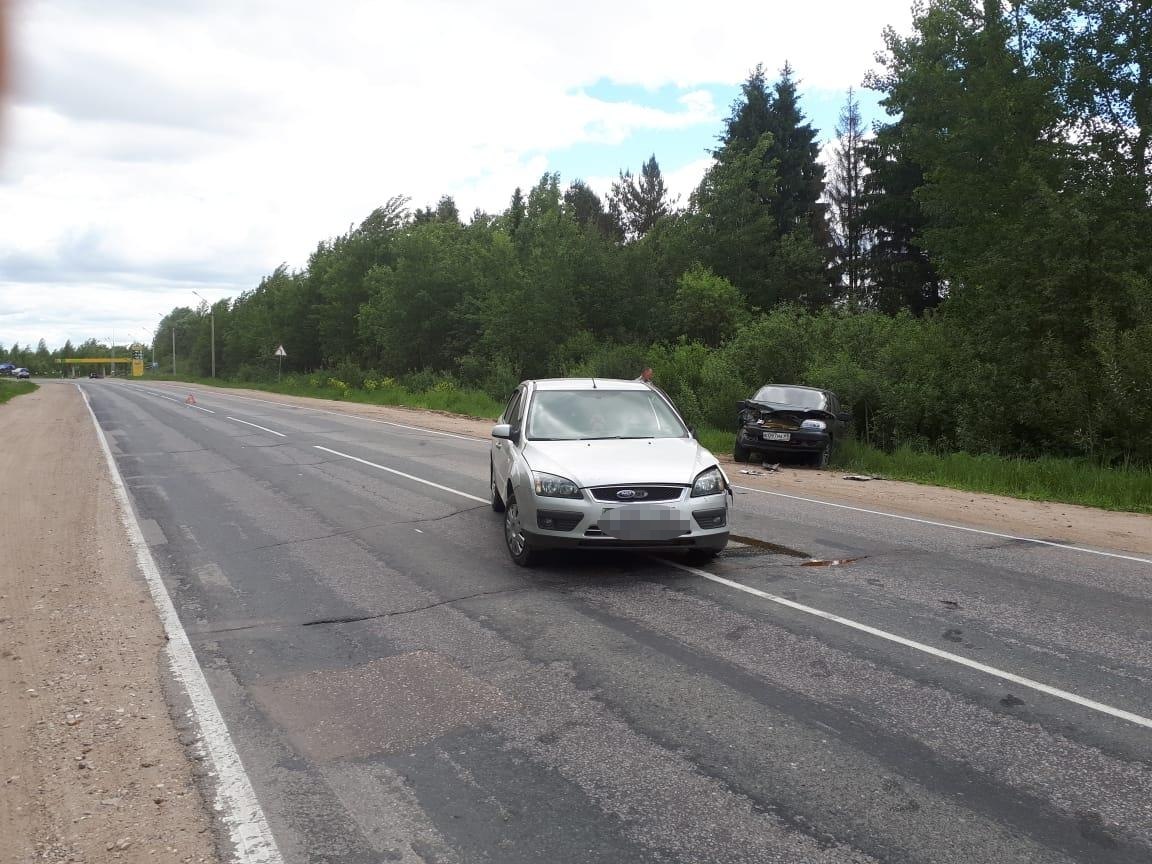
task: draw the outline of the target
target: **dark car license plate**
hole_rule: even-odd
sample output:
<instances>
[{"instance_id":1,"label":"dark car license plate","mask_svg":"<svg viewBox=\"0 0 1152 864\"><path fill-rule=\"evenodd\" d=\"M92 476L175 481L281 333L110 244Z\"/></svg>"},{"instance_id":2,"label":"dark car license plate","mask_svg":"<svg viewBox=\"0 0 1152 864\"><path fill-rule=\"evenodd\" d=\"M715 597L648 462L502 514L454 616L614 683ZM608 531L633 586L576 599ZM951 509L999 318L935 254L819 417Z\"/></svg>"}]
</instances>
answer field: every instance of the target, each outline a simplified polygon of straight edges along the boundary
<instances>
[{"instance_id":1,"label":"dark car license plate","mask_svg":"<svg viewBox=\"0 0 1152 864\"><path fill-rule=\"evenodd\" d=\"M649 541L673 539L689 531L688 518L672 508L648 506L632 507L608 508L603 511L598 523L600 530L605 534L617 539L633 541Z\"/></svg>"},{"instance_id":2,"label":"dark car license plate","mask_svg":"<svg viewBox=\"0 0 1152 864\"><path fill-rule=\"evenodd\" d=\"M763 440L774 441L790 441L790 433L786 432L763 432Z\"/></svg>"}]
</instances>

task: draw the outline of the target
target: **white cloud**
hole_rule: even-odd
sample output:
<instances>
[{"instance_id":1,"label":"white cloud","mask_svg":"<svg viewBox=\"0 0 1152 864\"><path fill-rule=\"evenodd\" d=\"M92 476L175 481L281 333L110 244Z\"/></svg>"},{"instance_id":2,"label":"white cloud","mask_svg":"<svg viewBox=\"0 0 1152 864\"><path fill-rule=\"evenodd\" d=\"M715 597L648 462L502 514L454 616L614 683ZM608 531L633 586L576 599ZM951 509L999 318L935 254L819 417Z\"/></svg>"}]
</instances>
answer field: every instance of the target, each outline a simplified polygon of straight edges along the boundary
<instances>
[{"instance_id":1,"label":"white cloud","mask_svg":"<svg viewBox=\"0 0 1152 864\"><path fill-rule=\"evenodd\" d=\"M6 302L28 293L22 314L0 314L0 339L83 338L114 309L139 328L176 303L192 303L183 283L214 287L215 296L248 288L283 260L300 267L318 240L342 231L394 194L409 194L418 205L452 193L462 211L502 209L515 186L530 187L549 166L548 154L586 141L614 146L641 132L689 130L712 124L723 110L700 85L738 82L760 60L772 71L790 59L805 86L839 88L858 83L879 45L882 26L907 22L907 0L864 3L840 0L817 7L759 2L713 4L704 16L696 3L598 0L555 6L526 0L314 3L294 0L151 2L144 0L27 0L16 8L14 86L0 159L0 273ZM689 90L672 110L594 99L584 89L601 80L652 88L672 84ZM709 160L664 166L667 183L685 200Z\"/></svg>"}]
</instances>

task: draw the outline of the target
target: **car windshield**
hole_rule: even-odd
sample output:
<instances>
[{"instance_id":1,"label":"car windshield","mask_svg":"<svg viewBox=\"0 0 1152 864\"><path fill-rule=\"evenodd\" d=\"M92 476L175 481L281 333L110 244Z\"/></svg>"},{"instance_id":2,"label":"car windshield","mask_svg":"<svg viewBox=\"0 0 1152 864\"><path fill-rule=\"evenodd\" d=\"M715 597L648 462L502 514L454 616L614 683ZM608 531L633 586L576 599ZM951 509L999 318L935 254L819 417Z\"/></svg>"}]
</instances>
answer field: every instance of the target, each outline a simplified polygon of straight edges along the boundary
<instances>
[{"instance_id":1,"label":"car windshield","mask_svg":"<svg viewBox=\"0 0 1152 864\"><path fill-rule=\"evenodd\" d=\"M575 440L675 438L688 436L688 430L660 395L650 390L621 390L593 389L588 390L539 391L534 395L529 412L526 434L531 440Z\"/></svg>"},{"instance_id":2,"label":"car windshield","mask_svg":"<svg viewBox=\"0 0 1152 864\"><path fill-rule=\"evenodd\" d=\"M827 409L827 397L820 391L801 388L774 386L766 386L757 391L753 401L794 406L802 408Z\"/></svg>"}]
</instances>

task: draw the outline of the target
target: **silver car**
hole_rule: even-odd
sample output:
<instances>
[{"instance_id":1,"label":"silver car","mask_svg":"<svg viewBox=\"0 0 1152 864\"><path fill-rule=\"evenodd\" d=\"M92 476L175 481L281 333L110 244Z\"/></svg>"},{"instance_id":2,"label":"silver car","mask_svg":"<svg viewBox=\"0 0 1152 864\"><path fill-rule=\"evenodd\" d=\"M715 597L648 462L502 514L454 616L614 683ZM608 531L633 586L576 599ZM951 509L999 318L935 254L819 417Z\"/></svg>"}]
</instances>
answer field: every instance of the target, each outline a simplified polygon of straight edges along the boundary
<instances>
[{"instance_id":1,"label":"silver car","mask_svg":"<svg viewBox=\"0 0 1152 864\"><path fill-rule=\"evenodd\" d=\"M700 445L663 392L643 382L599 379L526 380L517 387L492 432L490 476L492 509L504 513L504 537L513 562L528 567L542 550L560 548L658 550L683 550L698 561L712 558L728 544L730 485L715 457Z\"/></svg>"}]
</instances>

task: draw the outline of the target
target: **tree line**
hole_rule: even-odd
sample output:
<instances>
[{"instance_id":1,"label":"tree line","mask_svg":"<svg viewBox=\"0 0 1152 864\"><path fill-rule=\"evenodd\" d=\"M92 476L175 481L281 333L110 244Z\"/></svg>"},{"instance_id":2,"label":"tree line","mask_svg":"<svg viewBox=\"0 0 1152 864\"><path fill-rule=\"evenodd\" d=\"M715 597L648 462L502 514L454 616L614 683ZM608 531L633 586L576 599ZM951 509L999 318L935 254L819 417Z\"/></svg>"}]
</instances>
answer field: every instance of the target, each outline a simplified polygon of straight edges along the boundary
<instances>
[{"instance_id":1,"label":"tree line","mask_svg":"<svg viewBox=\"0 0 1152 864\"><path fill-rule=\"evenodd\" d=\"M45 339L40 339L35 347L17 342L6 348L0 344L0 363L6 362L14 364L17 368L27 368L35 375L52 376L63 374L66 367L56 361L68 358L125 358L131 356L131 346L126 344L111 346L109 343L90 338L76 347L69 339L60 348L53 350L49 349Z\"/></svg>"},{"instance_id":2,"label":"tree line","mask_svg":"<svg viewBox=\"0 0 1152 864\"><path fill-rule=\"evenodd\" d=\"M504 211L461 217L451 196L419 209L394 196L347 233L320 242L301 270L280 266L251 290L211 307L173 309L156 337L166 347L175 328L178 354L200 375L210 369L208 312L215 313L218 373L253 379L275 374L274 348L287 347L286 372L339 368L346 382L370 370L420 389L445 381L502 397L523 377L570 375L634 376L646 363L694 423L732 426L735 402L765 382L810 384L836 390L855 415L857 434L875 443L1010 454L1081 454L1116 461L1152 461L1152 191L1149 174L1152 121L1152 8L1125 0L935 0L916 5L909 34L886 30L877 68L862 83L881 94L886 118L868 129L849 90L828 164L821 163L818 132L806 120L791 66L772 76L759 66L750 73L720 132L711 168L686 202L671 200L654 155L635 174L623 172L603 199L579 179L567 184L550 172L528 191L514 190Z\"/></svg>"}]
</instances>

